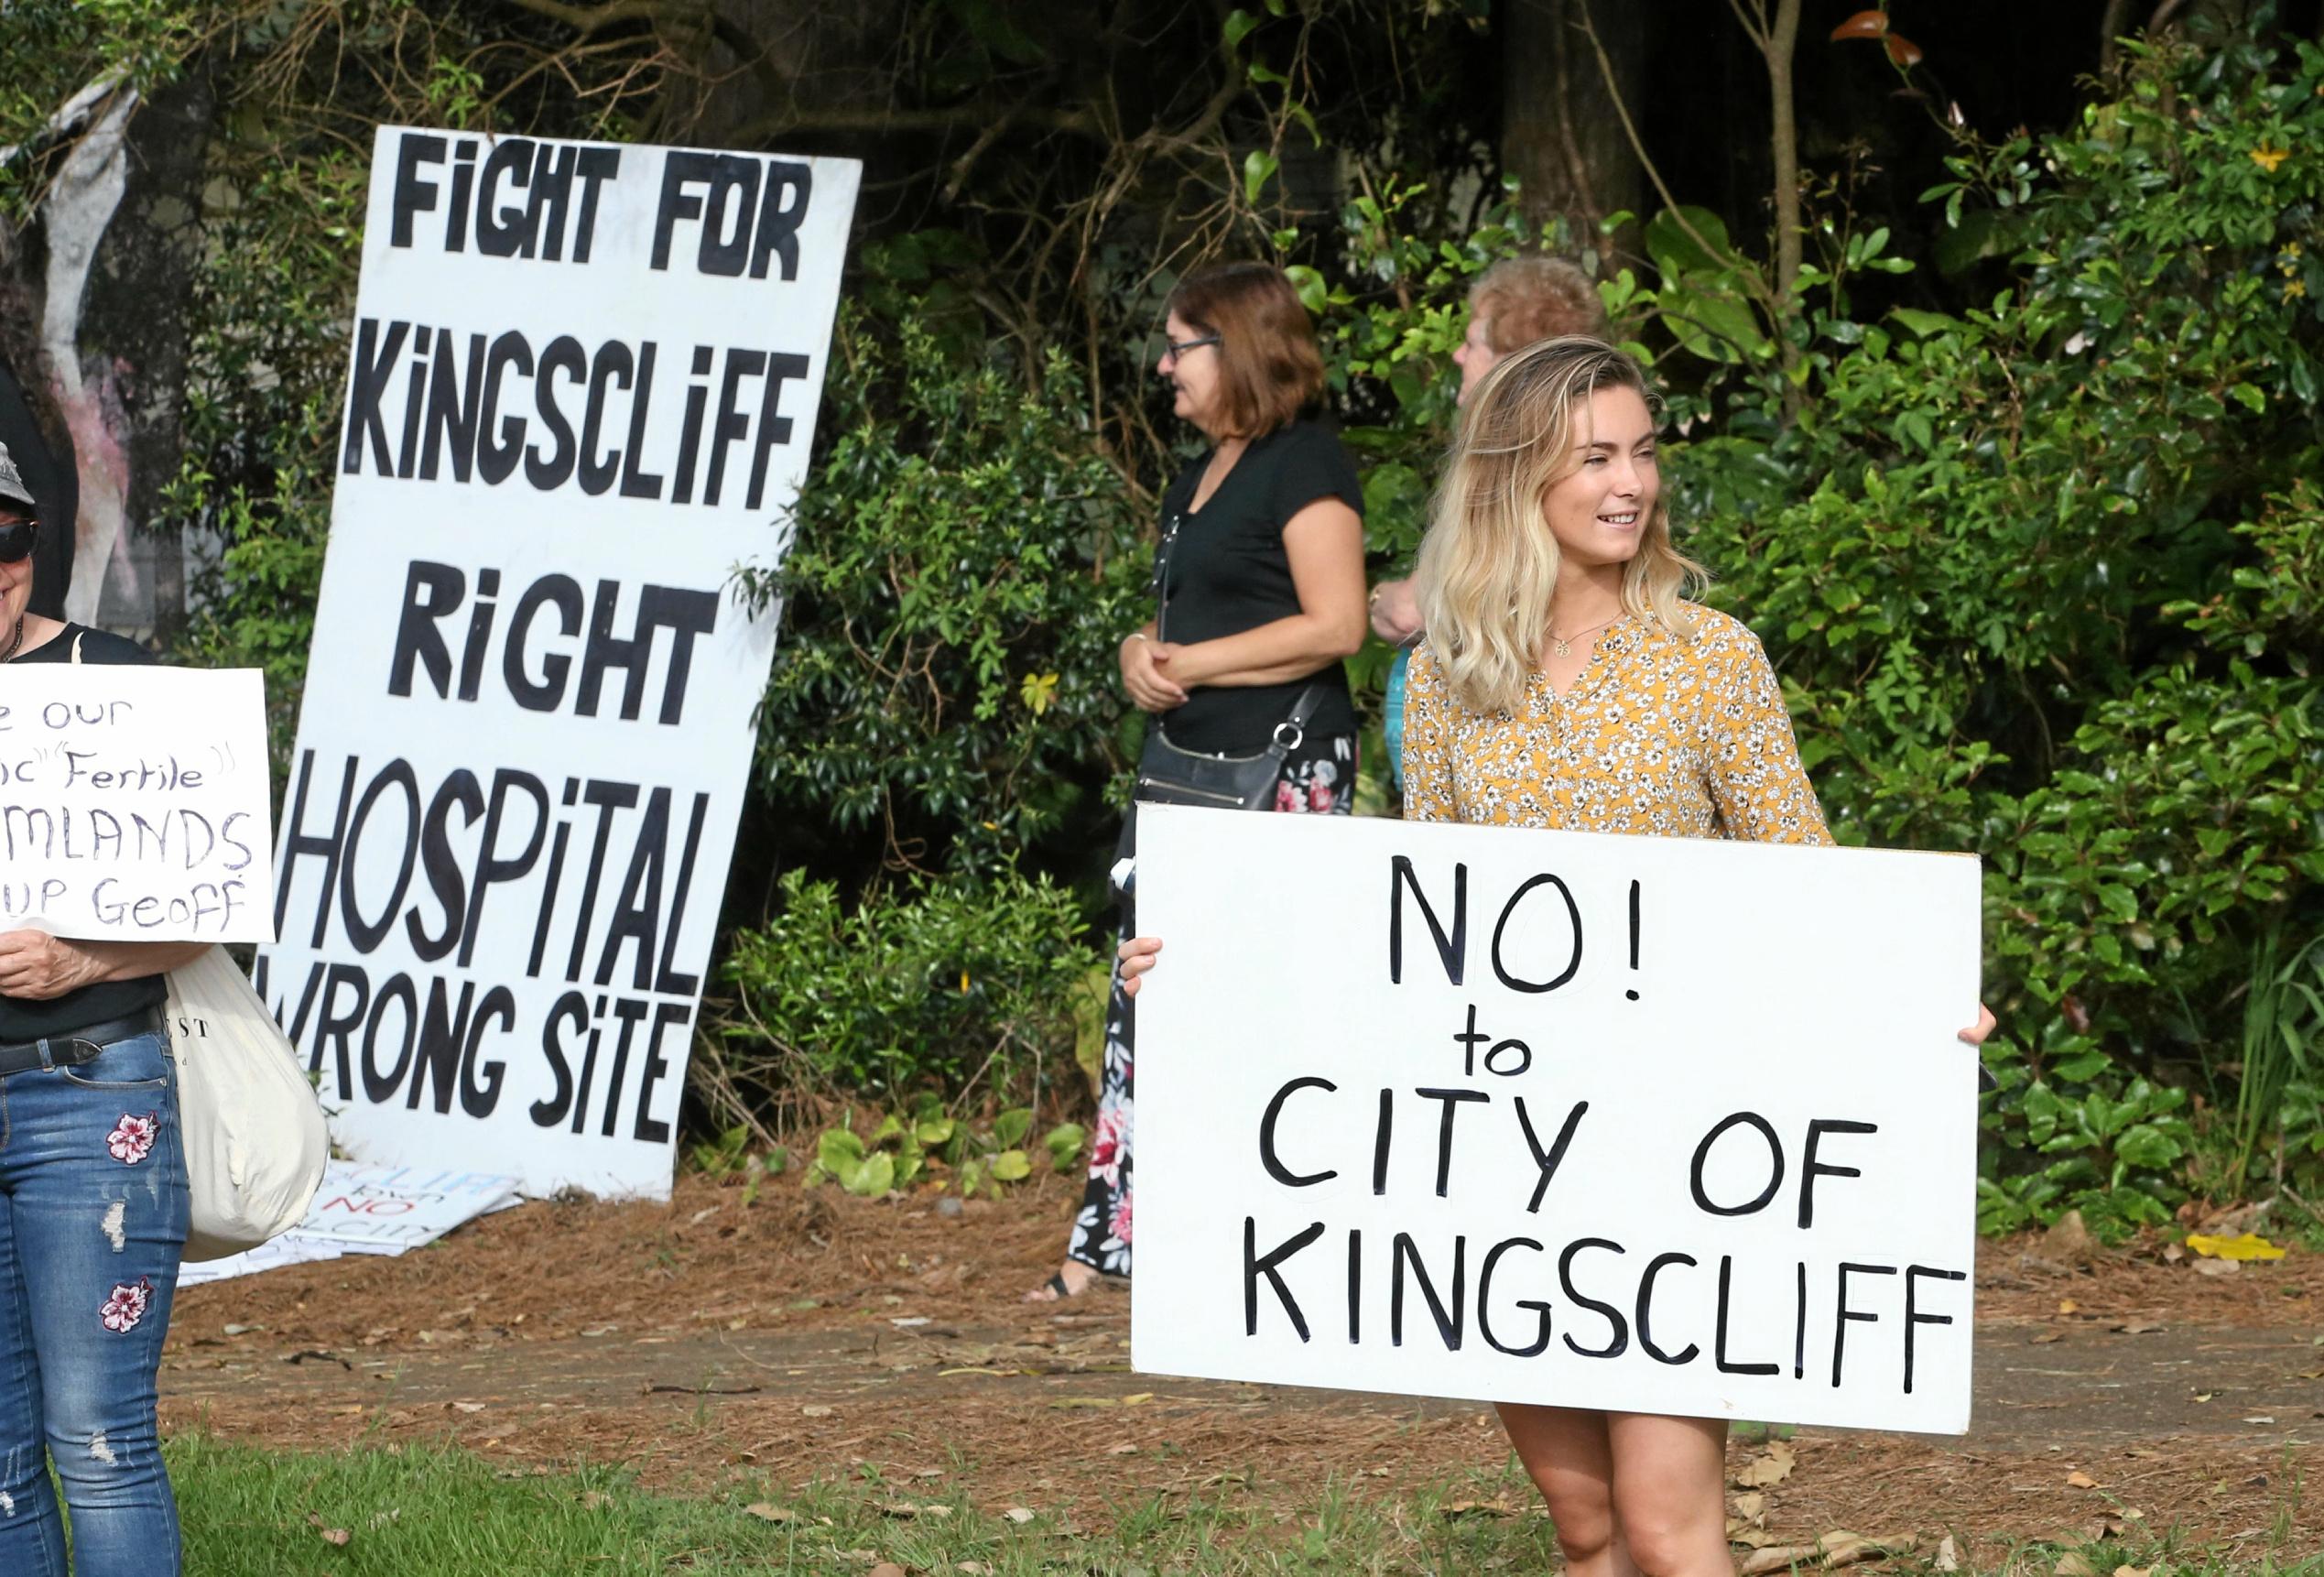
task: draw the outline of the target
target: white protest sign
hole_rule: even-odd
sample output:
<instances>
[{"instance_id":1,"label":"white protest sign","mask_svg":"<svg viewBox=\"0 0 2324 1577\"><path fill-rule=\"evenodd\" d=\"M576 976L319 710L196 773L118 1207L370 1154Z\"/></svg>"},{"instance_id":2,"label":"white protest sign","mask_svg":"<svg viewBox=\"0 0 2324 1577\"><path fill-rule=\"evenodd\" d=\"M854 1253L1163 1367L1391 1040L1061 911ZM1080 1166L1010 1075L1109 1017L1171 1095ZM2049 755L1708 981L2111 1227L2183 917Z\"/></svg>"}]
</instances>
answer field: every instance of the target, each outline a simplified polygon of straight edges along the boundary
<instances>
[{"instance_id":1,"label":"white protest sign","mask_svg":"<svg viewBox=\"0 0 2324 1577\"><path fill-rule=\"evenodd\" d=\"M70 938L124 941L265 941L272 939L268 765L262 674L255 669L208 670L119 664L17 664L0 667L0 930L30 927Z\"/></svg>"},{"instance_id":2,"label":"white protest sign","mask_svg":"<svg viewBox=\"0 0 2324 1577\"><path fill-rule=\"evenodd\" d=\"M1958 1433L1969 1421L1977 1060L1954 1036L1978 1011L1980 871L1971 857L1140 807L1136 927L1167 945L1137 1003L1135 1368L1146 1372L1698 1416Z\"/></svg>"},{"instance_id":3,"label":"white protest sign","mask_svg":"<svg viewBox=\"0 0 2324 1577\"><path fill-rule=\"evenodd\" d=\"M346 1253L397 1255L432 1241L462 1224L514 1200L518 1180L510 1175L451 1171L332 1161L305 1218L290 1233L299 1237L331 1244Z\"/></svg>"},{"instance_id":4,"label":"white protest sign","mask_svg":"<svg viewBox=\"0 0 2324 1577\"><path fill-rule=\"evenodd\" d=\"M430 1242L468 1221L516 1202L516 1180L509 1175L443 1172L331 1160L306 1214L296 1227L257 1247L215 1260L188 1264L180 1269L180 1286L235 1278L287 1266L337 1258L350 1254L395 1256Z\"/></svg>"},{"instance_id":5,"label":"white protest sign","mask_svg":"<svg viewBox=\"0 0 2324 1577\"><path fill-rule=\"evenodd\" d=\"M667 1196L688 1051L743 798L777 619L748 614L728 589L738 564L773 565L808 461L860 168L856 162L386 129L377 133L330 545L278 848L277 945L263 952L254 980L315 1072L340 1144L361 1159L450 1168L488 1163L536 1193L570 1185L603 1194Z\"/></svg>"}]
</instances>

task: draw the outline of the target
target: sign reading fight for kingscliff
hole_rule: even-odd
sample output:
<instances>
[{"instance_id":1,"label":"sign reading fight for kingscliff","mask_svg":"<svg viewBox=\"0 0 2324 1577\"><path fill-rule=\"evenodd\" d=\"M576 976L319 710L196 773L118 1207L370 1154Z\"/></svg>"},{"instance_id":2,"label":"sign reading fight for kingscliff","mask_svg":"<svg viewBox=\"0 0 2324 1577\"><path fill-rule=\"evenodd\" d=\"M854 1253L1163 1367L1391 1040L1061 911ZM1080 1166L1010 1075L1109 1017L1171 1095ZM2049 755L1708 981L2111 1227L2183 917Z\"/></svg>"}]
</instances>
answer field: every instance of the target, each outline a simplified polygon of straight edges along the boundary
<instances>
[{"instance_id":1,"label":"sign reading fight for kingscliff","mask_svg":"<svg viewBox=\"0 0 2324 1577\"><path fill-rule=\"evenodd\" d=\"M0 930L31 927L69 938L138 941L262 941L271 940L267 755L262 676L257 670L204 670L121 665L24 664L0 669Z\"/></svg>"},{"instance_id":2,"label":"sign reading fight for kingscliff","mask_svg":"<svg viewBox=\"0 0 2324 1577\"><path fill-rule=\"evenodd\" d=\"M255 982L320 1082L340 1143L363 1160L510 1172L531 1192L570 1185L607 1194L666 1196L684 1073L776 635L775 612L752 613L729 589L737 565L773 566L808 460L860 169L856 162L388 129L376 137L331 538L297 745L283 798L274 916L281 941L261 955Z\"/></svg>"},{"instance_id":3,"label":"sign reading fight for kingscliff","mask_svg":"<svg viewBox=\"0 0 2324 1577\"><path fill-rule=\"evenodd\" d=\"M1976 1054L1954 1037L1978 1012L1979 864L1969 857L1140 808L1137 928L1167 944L1138 1000L1133 1366L1147 1372L1687 1415L1958 1433L1970 1415Z\"/></svg>"}]
</instances>

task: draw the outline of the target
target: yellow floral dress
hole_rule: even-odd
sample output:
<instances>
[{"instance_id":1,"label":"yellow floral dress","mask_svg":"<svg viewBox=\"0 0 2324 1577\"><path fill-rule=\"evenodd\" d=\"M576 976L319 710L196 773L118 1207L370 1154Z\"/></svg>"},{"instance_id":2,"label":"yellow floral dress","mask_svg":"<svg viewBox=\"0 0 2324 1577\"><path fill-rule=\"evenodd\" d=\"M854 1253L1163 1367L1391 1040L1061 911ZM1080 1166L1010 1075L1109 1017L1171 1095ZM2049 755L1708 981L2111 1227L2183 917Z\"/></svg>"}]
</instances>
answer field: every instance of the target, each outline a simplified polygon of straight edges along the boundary
<instances>
[{"instance_id":1,"label":"yellow floral dress","mask_svg":"<svg viewBox=\"0 0 2324 1577\"><path fill-rule=\"evenodd\" d=\"M1588 665L1563 697L1537 671L1520 715L1478 713L1453 698L1433 652L1424 643L1410 664L1404 738L1405 814L1408 819L1578 831L1817 844L1832 841L1801 763L1777 680L1759 641L1743 623L1718 611L1691 607L1697 633L1683 639L1656 621L1624 615L1600 635Z\"/></svg>"}]
</instances>

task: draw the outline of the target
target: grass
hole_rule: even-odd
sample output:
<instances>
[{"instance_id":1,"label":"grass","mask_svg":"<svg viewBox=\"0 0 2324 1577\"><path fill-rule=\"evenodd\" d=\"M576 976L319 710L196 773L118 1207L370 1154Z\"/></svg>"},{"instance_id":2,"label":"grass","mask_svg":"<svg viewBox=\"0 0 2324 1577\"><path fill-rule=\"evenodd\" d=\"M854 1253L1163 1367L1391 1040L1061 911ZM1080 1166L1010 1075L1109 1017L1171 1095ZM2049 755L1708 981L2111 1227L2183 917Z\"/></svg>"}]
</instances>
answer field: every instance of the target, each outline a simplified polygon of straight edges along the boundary
<instances>
[{"instance_id":1,"label":"grass","mask_svg":"<svg viewBox=\"0 0 2324 1577\"><path fill-rule=\"evenodd\" d=\"M738 1479L722 1497L688 1500L646 1493L619 1471L598 1467L520 1474L458 1448L381 1449L320 1455L267 1451L195 1433L177 1436L167 1447L187 1536L186 1570L212 1577L565 1577L579 1574L869 1573L875 1561L892 1561L915 1573L965 1573L976 1577L1211 1577L1214 1574L1548 1572L1556 1561L1551 1530L1521 1486L1483 1475L1396 1497L1327 1486L1310 1505L1266 1505L1224 1483L1212 1495L1147 1499L1086 1526L1039 1513L1026 1520L868 1479L826 1481L795 1492ZM2124 1565L2164 1577L2319 1577L2324 1557L2291 1550L2288 1507L2273 1536L2235 1550L2176 1549L2169 1538L2087 1546L2026 1545L1976 1571L2034 1577L2080 1570L2108 1577ZM1856 1569L1879 1577L1926 1577L1934 1568L1928 1551ZM1518 1513L1495 1515L1477 1504L1496 1496Z\"/></svg>"}]
</instances>

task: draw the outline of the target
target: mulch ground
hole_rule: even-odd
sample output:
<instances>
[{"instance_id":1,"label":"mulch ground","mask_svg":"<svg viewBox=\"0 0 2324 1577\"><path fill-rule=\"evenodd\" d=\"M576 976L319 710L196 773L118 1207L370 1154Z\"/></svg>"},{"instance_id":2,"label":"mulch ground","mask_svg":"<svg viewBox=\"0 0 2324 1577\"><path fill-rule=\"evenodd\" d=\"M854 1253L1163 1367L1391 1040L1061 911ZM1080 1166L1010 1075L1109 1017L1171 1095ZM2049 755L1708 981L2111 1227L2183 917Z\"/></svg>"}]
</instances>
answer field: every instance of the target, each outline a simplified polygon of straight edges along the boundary
<instances>
[{"instance_id":1,"label":"mulch ground","mask_svg":"<svg viewBox=\"0 0 2324 1577\"><path fill-rule=\"evenodd\" d=\"M584 1458L629 1463L649 1485L705 1492L738 1474L785 1485L871 1467L901 1493L1067 1511L1090 1519L1149 1496L1260 1497L1306 1506L1327 1480L1372 1495L1461 1478L1461 1516L1532 1516L1537 1508L1488 1413L1468 1404L1162 1379L1127 1373L1128 1296L1109 1289L1059 1307L1024 1307L1017 1298L1053 1268L1074 1199L1062 1179L1045 1178L950 1214L931 1198L865 1202L776 1180L746 1207L741 1189L687 1176L668 1204L535 1203L485 1219L400 1260L348 1258L180 1292L162 1382L167 1420L292 1447L452 1439L527 1472ZM1783 1545L1838 1529L1934 1541L1948 1533L1985 1559L2025 1539L2177 1527L2189 1538L2324 1550L2324 1495L2297 1494L2323 1465L2324 1323L2324 1256L2300 1253L2223 1273L2166 1258L2161 1242L2124 1251L2033 1237L1980 1245L1978 1427L1962 1441L1808 1430L1776 1445L1738 1441L1731 1450L1741 1539Z\"/></svg>"}]
</instances>

